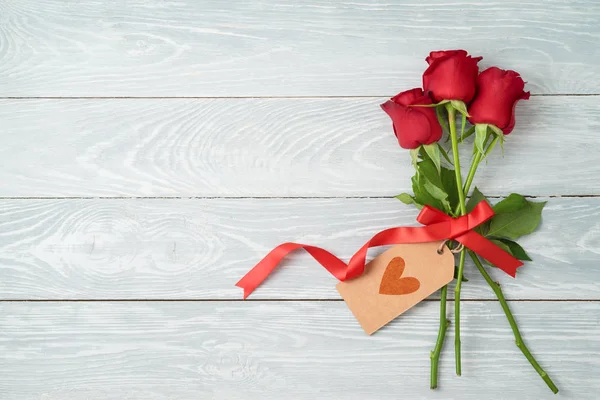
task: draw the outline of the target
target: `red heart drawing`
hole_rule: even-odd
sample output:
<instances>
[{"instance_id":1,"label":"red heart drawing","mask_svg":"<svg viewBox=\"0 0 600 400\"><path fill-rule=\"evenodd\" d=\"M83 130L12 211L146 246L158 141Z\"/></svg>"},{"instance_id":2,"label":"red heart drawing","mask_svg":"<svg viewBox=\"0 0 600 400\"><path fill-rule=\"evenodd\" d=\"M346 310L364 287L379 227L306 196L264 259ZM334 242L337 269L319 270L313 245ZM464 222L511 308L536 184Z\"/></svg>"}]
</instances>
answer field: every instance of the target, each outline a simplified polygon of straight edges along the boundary
<instances>
[{"instance_id":1,"label":"red heart drawing","mask_svg":"<svg viewBox=\"0 0 600 400\"><path fill-rule=\"evenodd\" d=\"M417 278L411 277L402 277L405 267L405 262L403 258L399 257L394 257L389 263L383 275L379 291L380 294L393 295L402 295L414 293L420 288L420 282Z\"/></svg>"}]
</instances>

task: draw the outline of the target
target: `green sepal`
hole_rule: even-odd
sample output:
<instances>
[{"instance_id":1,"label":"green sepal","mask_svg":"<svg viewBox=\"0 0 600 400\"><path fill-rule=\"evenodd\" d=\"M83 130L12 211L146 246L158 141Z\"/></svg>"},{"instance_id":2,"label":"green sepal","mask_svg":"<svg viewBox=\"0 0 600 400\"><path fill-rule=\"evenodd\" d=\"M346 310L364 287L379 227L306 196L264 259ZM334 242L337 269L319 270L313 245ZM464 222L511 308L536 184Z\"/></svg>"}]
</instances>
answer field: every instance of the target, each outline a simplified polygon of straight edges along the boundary
<instances>
[{"instance_id":1,"label":"green sepal","mask_svg":"<svg viewBox=\"0 0 600 400\"><path fill-rule=\"evenodd\" d=\"M445 107L443 106L438 106L440 107L436 107L436 114L438 121L442 127L445 132L449 132L449 127L447 123L446 116L444 113Z\"/></svg>"},{"instance_id":2,"label":"green sepal","mask_svg":"<svg viewBox=\"0 0 600 400\"><path fill-rule=\"evenodd\" d=\"M484 155L483 158L486 158L493 150L499 141L502 143L503 143L504 138L500 139L496 137L497 138L494 138L486 150Z\"/></svg>"},{"instance_id":3,"label":"green sepal","mask_svg":"<svg viewBox=\"0 0 600 400\"><path fill-rule=\"evenodd\" d=\"M504 134L502 130L496 126L492 124L489 124L488 126L494 134L500 137L504 137Z\"/></svg>"},{"instance_id":4,"label":"green sepal","mask_svg":"<svg viewBox=\"0 0 600 400\"><path fill-rule=\"evenodd\" d=\"M429 108L436 107L442 105L443 105L449 102L449 100L442 100L441 102L433 104L416 104L408 105L408 107L425 107Z\"/></svg>"},{"instance_id":5,"label":"green sepal","mask_svg":"<svg viewBox=\"0 0 600 400\"><path fill-rule=\"evenodd\" d=\"M485 145L487 141L489 136L488 129L488 124L475 124L475 136L474 147L480 154L485 155Z\"/></svg>"},{"instance_id":6,"label":"green sepal","mask_svg":"<svg viewBox=\"0 0 600 400\"><path fill-rule=\"evenodd\" d=\"M443 157L448 163L448 164L453 165L453 164L450 158L449 157L448 153L440 143L439 145L439 142L434 143L437 145L440 151L440 153Z\"/></svg>"},{"instance_id":7,"label":"green sepal","mask_svg":"<svg viewBox=\"0 0 600 400\"><path fill-rule=\"evenodd\" d=\"M475 126L471 126L458 140L459 143L461 143L465 140L471 136L475 133Z\"/></svg>"},{"instance_id":8,"label":"green sepal","mask_svg":"<svg viewBox=\"0 0 600 400\"><path fill-rule=\"evenodd\" d=\"M455 110L467 117L471 117L468 113L466 104L462 101L458 100L451 100L450 103Z\"/></svg>"},{"instance_id":9,"label":"green sepal","mask_svg":"<svg viewBox=\"0 0 600 400\"><path fill-rule=\"evenodd\" d=\"M419 147L415 149L410 149L409 153L411 158L411 162L412 166L416 169L417 168L418 158L420 147Z\"/></svg>"}]
</instances>

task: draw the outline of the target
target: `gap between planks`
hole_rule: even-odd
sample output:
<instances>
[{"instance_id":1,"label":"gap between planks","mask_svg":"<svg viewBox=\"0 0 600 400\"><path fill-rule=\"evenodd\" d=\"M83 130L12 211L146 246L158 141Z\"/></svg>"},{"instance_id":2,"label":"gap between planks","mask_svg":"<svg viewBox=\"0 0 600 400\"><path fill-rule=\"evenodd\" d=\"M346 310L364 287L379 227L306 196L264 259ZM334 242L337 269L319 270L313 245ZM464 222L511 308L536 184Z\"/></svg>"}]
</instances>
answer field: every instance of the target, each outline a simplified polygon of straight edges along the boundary
<instances>
[{"instance_id":1,"label":"gap between planks","mask_svg":"<svg viewBox=\"0 0 600 400\"><path fill-rule=\"evenodd\" d=\"M50 196L46 197L34 196L0 196L0 200L134 200L138 199L175 200L190 200L199 199L204 200L221 199L234 200L257 199L267 200L314 199L392 199L396 196L292 196L288 197L284 196L113 196ZM553 195L521 195L527 198L595 198L600 197L600 194L557 194ZM507 196L491 195L486 198L504 198Z\"/></svg>"},{"instance_id":2,"label":"gap between planks","mask_svg":"<svg viewBox=\"0 0 600 400\"><path fill-rule=\"evenodd\" d=\"M172 99L350 99L354 98L359 99L367 99L393 97L394 95L385 94L383 95L365 95L361 96L357 95L354 96L350 95L316 96L301 95L293 96L0 96L0 100L61 100L65 99L70 100L96 100L127 99L163 99L167 100ZM600 96L600 93L590 93L586 94L570 93L537 94L533 93L531 97L595 97Z\"/></svg>"},{"instance_id":3,"label":"gap between planks","mask_svg":"<svg viewBox=\"0 0 600 400\"><path fill-rule=\"evenodd\" d=\"M132 299L108 298L106 299L1 299L0 303L13 303L24 302L47 303L85 302L216 302L300 302L343 302L343 299L251 299L184 299L157 299L153 298L145 299ZM507 302L560 302L587 303L600 302L600 299L507 299ZM498 299L488 298L490 299L461 299L461 302L498 302ZM421 301L430 302L439 302L441 299L430 299L428 298ZM447 299L448 302L454 302L454 299Z\"/></svg>"}]
</instances>

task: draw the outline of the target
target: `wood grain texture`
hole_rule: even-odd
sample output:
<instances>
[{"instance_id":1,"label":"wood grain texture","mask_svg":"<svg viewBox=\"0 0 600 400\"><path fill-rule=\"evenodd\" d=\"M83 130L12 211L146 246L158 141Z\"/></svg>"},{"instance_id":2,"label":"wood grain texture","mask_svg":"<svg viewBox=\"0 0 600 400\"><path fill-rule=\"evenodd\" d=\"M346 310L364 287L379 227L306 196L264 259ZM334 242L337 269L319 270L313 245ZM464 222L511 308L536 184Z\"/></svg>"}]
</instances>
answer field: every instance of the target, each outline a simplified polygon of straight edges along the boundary
<instances>
[{"instance_id":1,"label":"wood grain texture","mask_svg":"<svg viewBox=\"0 0 600 400\"><path fill-rule=\"evenodd\" d=\"M0 2L0 85L0 96L205 96L392 95L401 89L418 86L425 66L424 58L432 49L465 48L475 54L485 56L482 66L498 65L521 72L535 93L600 93L600 54L597 43L600 38L600 4L590 0L529 2L516 1L490 2L477 1L424 3L399 0L384 2L354 2L319 0L303 0L292 3L273 1L214 1L138 0L134 1L52 0L24 0Z\"/></svg>"},{"instance_id":2,"label":"wood grain texture","mask_svg":"<svg viewBox=\"0 0 600 400\"><path fill-rule=\"evenodd\" d=\"M0 382L1 398L16 400L178 399L281 399L284 393L294 399L328 399L398 398L441 399L459 398L467 400L494 399L540 400L557 398L548 389L514 344L514 339L498 303L465 303L463 309L463 377L455 377L452 346L446 346L441 358L440 389L434 392L429 389L429 353L435 342L438 318L438 303L422 303L371 337L364 334L344 304L335 302L232 303L177 303L0 303L0 347L3 378ZM511 303L529 347L559 387L561 399L596 399L600 384L600 363L595 355L600 351L600 303L536 303ZM447 344L454 342L450 330Z\"/></svg>"},{"instance_id":3,"label":"wood grain texture","mask_svg":"<svg viewBox=\"0 0 600 400\"><path fill-rule=\"evenodd\" d=\"M388 227L416 225L417 210L391 199L171 199L25 200L0 200L0 299L242 299L242 291L233 285L272 248L286 240L322 246L346 260L375 233ZM600 299L600 270L597 266L600 248L600 198L551 198L544 210L543 223L538 231L520 241L535 261L521 268L517 279L512 279L500 271L491 271L502 284L508 299ZM307 254L299 251L288 258L253 295L251 299L340 299L334 285L338 282ZM493 299L494 295L470 263L466 268L467 283L462 287L463 299ZM370 250L370 257L380 253L384 249Z\"/></svg>"},{"instance_id":4,"label":"wood grain texture","mask_svg":"<svg viewBox=\"0 0 600 400\"><path fill-rule=\"evenodd\" d=\"M388 116L378 108L383 98L364 99L244 99L8 100L0 101L1 142L0 196L44 197L49 196L285 196L392 196L410 189L410 178L413 173L408 152L398 147ZM517 107L517 127L507 140L503 160L499 148L479 170L475 183L488 195L506 195L514 191L529 195L600 194L600 146L595 146L600 128L600 97L535 97ZM463 164L470 162L466 150Z\"/></svg>"}]
</instances>

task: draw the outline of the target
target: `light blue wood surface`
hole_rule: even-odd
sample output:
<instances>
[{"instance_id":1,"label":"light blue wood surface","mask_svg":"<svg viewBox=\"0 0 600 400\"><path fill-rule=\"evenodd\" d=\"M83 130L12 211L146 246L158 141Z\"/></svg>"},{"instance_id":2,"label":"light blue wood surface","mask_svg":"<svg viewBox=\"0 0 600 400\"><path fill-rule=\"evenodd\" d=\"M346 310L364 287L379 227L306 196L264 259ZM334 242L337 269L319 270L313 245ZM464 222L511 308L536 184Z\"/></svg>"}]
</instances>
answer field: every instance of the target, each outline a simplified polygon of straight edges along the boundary
<instances>
[{"instance_id":1,"label":"light blue wood surface","mask_svg":"<svg viewBox=\"0 0 600 400\"><path fill-rule=\"evenodd\" d=\"M452 331L441 364L440 390L429 390L429 353L435 341L439 312L437 303L425 301L372 336L366 336L343 302L289 302L201 302L3 303L0 307L0 346L3 368L0 390L8 400L47 399L174 399L178 400L217 399L360 399L414 398L425 399L526 399L530 400L561 399L596 400L600 381L593 378L600 370L600 328L598 321L600 306L597 302L511 302L529 346L562 389L560 396L554 396L543 384L517 348L498 302L465 302L463 312L463 377L455 377L451 355Z\"/></svg>"},{"instance_id":2,"label":"light blue wood surface","mask_svg":"<svg viewBox=\"0 0 600 400\"><path fill-rule=\"evenodd\" d=\"M401 149L391 131L391 121L379 106L386 98L285 99L83 99L0 100L0 119L3 123L2 135L9 138L0 149L0 158L7 164L0 172L0 196L38 197L43 196L114 196L303 197L392 196L411 190L410 179L413 173L408 152ZM537 96L518 105L516 130L507 138L503 159L500 151L493 153L485 167L478 172L476 184L488 195L506 195L513 191L531 195L577 195L600 194L600 146L593 146L600 133L600 97L561 96L549 97ZM464 152L463 164L469 162L470 152Z\"/></svg>"},{"instance_id":3,"label":"light blue wood surface","mask_svg":"<svg viewBox=\"0 0 600 400\"><path fill-rule=\"evenodd\" d=\"M169 0L98 1L86 0L3 0L0 6L0 28L4 38L0 49L5 79L0 80L0 95L10 96L374 96L394 95L399 89L419 86L425 56L433 49L463 48L485 56L483 66L498 65L518 70L527 78L534 93L558 94L573 93L599 93L600 55L597 44L600 37L600 3L593 0L498 1L430 2L396 0L349 2L322 0L279 1L211 0L191 1Z\"/></svg>"},{"instance_id":4,"label":"light blue wood surface","mask_svg":"<svg viewBox=\"0 0 600 400\"><path fill-rule=\"evenodd\" d=\"M355 199L26 199L0 199L0 251L3 269L0 284L0 299L236 299L240 299L242 290L232 285L272 248L286 240L323 246L346 260L374 234L388 227L416 225L416 210L393 199ZM557 299L600 300L600 270L597 266L600 252L600 197L586 198L540 198L536 201L548 201L541 226L535 234L524 237L520 242L535 261L520 268L517 280L497 270L490 271L502 284L507 296L514 300ZM253 295L251 299L340 299L335 287L336 280L308 255L300 251L291 256ZM494 295L474 267L468 264L466 276L470 281L463 286L463 299L495 299ZM382 249L370 250L370 257L381 253Z\"/></svg>"},{"instance_id":5,"label":"light blue wood surface","mask_svg":"<svg viewBox=\"0 0 600 400\"><path fill-rule=\"evenodd\" d=\"M271 1L182 1L0 0L0 400L346 399L598 399L600 367L600 196L600 3L594 1L412 2ZM497 301L473 268L467 265L462 322L463 378L453 372L452 329L441 359L440 390L429 391L429 353L437 336L438 303L433 296L373 336L366 336L334 289L335 280L304 253L293 256L245 303L234 283L273 246L287 239L321 245L346 259L374 233L386 227L413 224L417 212L390 197L409 188L410 157L396 145L389 120L377 105L402 89L418 86L429 50L459 47L484 56L483 67L495 64L521 72L534 96L517 107L517 129L508 137L504 158L495 153L477 176L475 185L496 198L517 191L548 202L540 229L522 242L535 261L524 266L516 280L491 270L502 285L531 349L562 391L554 397L519 352Z\"/></svg>"}]
</instances>

